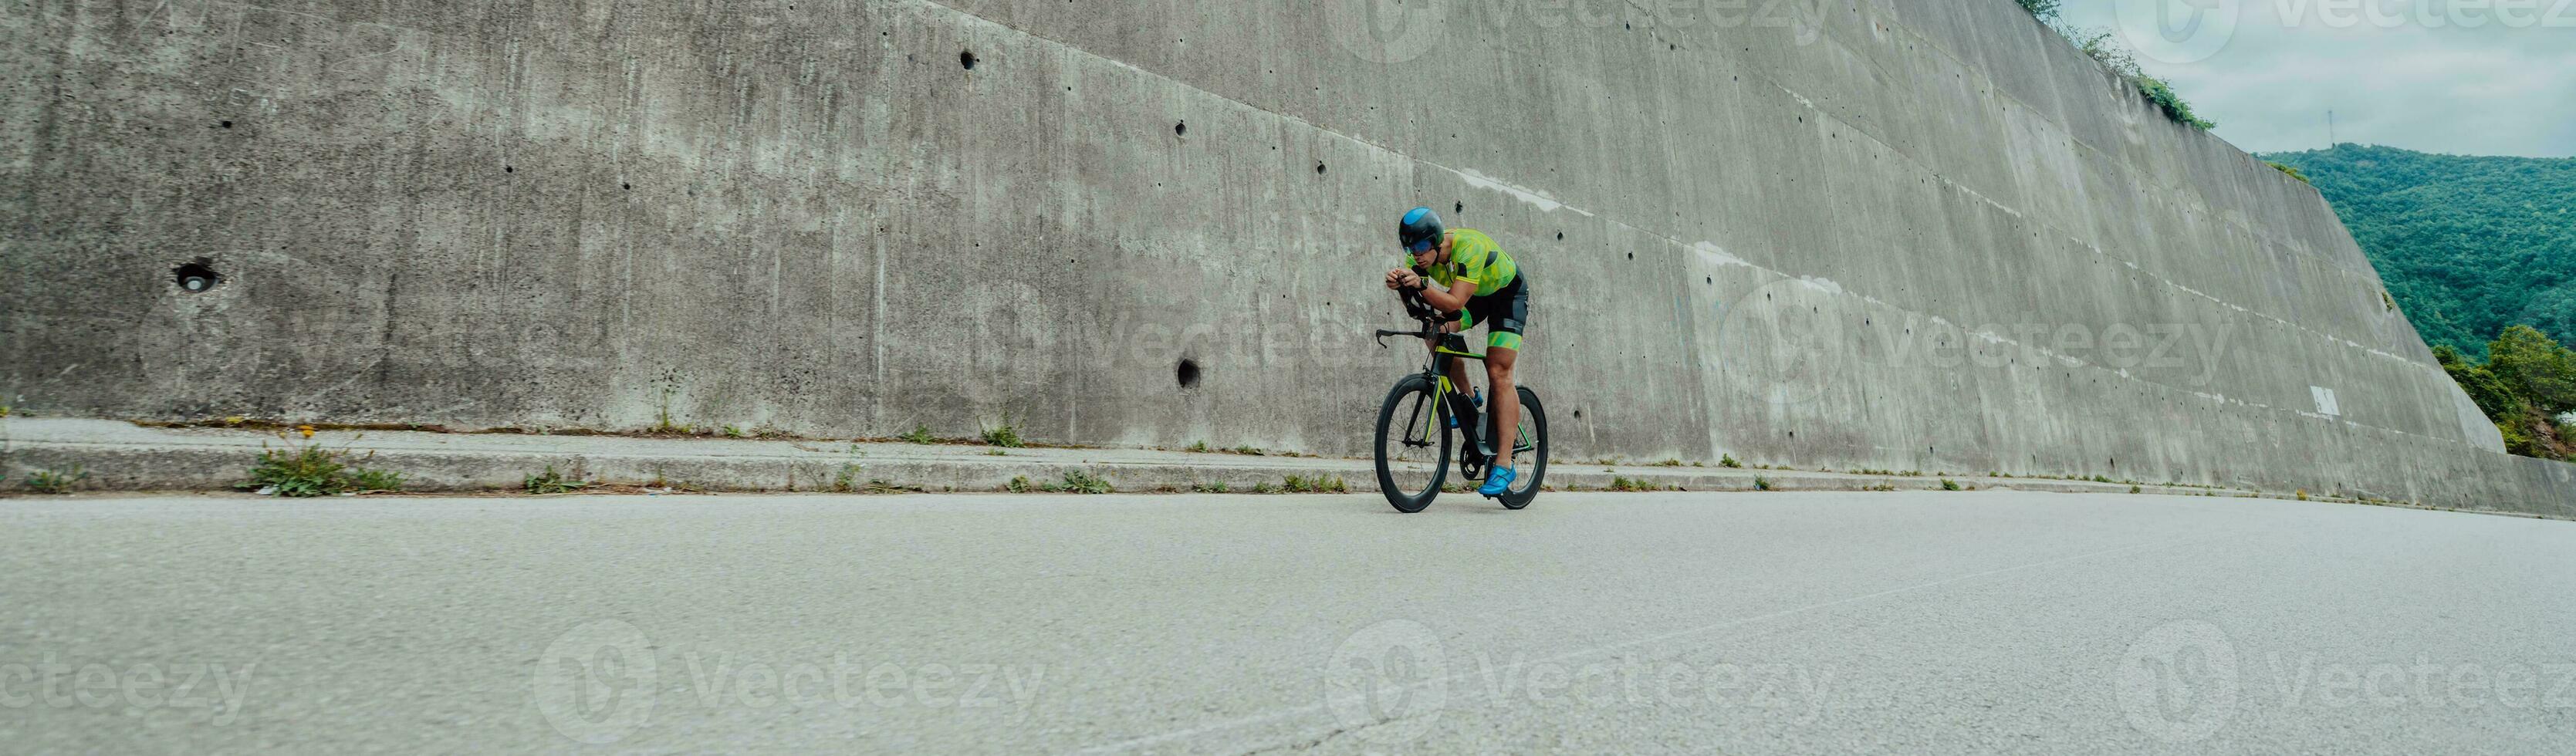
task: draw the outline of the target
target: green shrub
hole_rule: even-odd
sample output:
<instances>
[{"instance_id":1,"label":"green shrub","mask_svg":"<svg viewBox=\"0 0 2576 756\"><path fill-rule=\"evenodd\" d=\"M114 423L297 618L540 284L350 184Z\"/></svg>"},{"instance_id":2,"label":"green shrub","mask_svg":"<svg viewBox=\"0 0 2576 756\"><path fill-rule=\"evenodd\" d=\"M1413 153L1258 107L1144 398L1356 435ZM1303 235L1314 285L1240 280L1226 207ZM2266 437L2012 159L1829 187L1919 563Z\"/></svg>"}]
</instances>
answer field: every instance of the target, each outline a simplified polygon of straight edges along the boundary
<instances>
[{"instance_id":1,"label":"green shrub","mask_svg":"<svg viewBox=\"0 0 2576 756\"><path fill-rule=\"evenodd\" d=\"M1006 422L998 427L986 430L980 435L985 444L996 447L1015 448L1025 447L1025 441L1017 432L1014 426Z\"/></svg>"},{"instance_id":2,"label":"green shrub","mask_svg":"<svg viewBox=\"0 0 2576 756\"><path fill-rule=\"evenodd\" d=\"M1215 481L1211 482L1201 483L1192 485L1192 491L1199 493L1229 493L1229 485L1223 481Z\"/></svg>"},{"instance_id":3,"label":"green shrub","mask_svg":"<svg viewBox=\"0 0 2576 756\"><path fill-rule=\"evenodd\" d=\"M931 431L925 424L917 424L915 429L898 437L901 440L909 443L926 445L938 443L938 439L933 436Z\"/></svg>"},{"instance_id":4,"label":"green shrub","mask_svg":"<svg viewBox=\"0 0 2576 756\"><path fill-rule=\"evenodd\" d=\"M2289 177L2304 183L2313 184L2312 180L2298 168L2281 163L2266 160L2266 164ZM2383 299L2387 297L2383 291ZM2389 304L2393 309L2393 301Z\"/></svg>"},{"instance_id":5,"label":"green shrub","mask_svg":"<svg viewBox=\"0 0 2576 756\"><path fill-rule=\"evenodd\" d=\"M2172 90L2167 81L2142 74L2133 74L2131 80L2148 100L2157 105L2170 117L2179 122L2204 131L2215 128L2215 123L2197 116L2194 112L2192 106Z\"/></svg>"},{"instance_id":6,"label":"green shrub","mask_svg":"<svg viewBox=\"0 0 2576 756\"><path fill-rule=\"evenodd\" d=\"M1729 454L1727 455L1722 455L1721 459L1719 463L1721 467L1730 468L1741 468L1743 465Z\"/></svg>"},{"instance_id":7,"label":"green shrub","mask_svg":"<svg viewBox=\"0 0 2576 756\"><path fill-rule=\"evenodd\" d=\"M1754 489L1757 491L1770 491L1774 490L1774 484L1766 477L1757 475L1754 479Z\"/></svg>"},{"instance_id":8,"label":"green shrub","mask_svg":"<svg viewBox=\"0 0 2576 756\"><path fill-rule=\"evenodd\" d=\"M1950 479L1944 478L1939 481L1941 490L1946 491L1959 491L1963 489L1958 483Z\"/></svg>"}]
</instances>

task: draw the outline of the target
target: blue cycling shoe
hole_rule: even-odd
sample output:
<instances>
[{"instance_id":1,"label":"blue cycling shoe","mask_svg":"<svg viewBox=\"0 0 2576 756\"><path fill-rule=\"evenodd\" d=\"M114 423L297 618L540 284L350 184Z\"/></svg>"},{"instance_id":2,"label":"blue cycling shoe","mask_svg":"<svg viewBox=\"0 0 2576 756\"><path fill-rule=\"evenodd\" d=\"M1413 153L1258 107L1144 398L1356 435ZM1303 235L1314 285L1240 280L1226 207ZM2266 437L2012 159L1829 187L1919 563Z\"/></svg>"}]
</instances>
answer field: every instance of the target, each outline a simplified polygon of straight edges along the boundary
<instances>
[{"instance_id":1,"label":"blue cycling shoe","mask_svg":"<svg viewBox=\"0 0 2576 756\"><path fill-rule=\"evenodd\" d=\"M1488 477L1486 481L1478 490L1479 494L1488 497L1498 497L1508 492L1510 484L1517 478L1514 468L1501 468L1493 471Z\"/></svg>"}]
</instances>

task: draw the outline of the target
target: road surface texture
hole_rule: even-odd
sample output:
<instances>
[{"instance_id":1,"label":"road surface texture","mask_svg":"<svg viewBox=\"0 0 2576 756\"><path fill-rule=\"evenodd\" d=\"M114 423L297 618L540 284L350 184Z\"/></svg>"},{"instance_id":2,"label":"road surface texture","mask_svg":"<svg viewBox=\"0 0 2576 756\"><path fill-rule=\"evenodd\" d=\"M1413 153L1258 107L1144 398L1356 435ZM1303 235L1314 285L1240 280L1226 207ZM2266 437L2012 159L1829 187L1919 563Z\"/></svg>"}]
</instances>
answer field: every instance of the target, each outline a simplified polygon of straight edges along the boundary
<instances>
[{"instance_id":1,"label":"road surface texture","mask_svg":"<svg viewBox=\"0 0 2576 756\"><path fill-rule=\"evenodd\" d=\"M2336 504L2153 496L1971 492L1558 494L1520 513L1453 496L1418 517L1393 514L1374 496L809 496L276 499L217 496L3 500L0 514L0 738L10 752L437 751L1267 752L2124 753L2570 753L2576 736L2576 523Z\"/></svg>"}]
</instances>

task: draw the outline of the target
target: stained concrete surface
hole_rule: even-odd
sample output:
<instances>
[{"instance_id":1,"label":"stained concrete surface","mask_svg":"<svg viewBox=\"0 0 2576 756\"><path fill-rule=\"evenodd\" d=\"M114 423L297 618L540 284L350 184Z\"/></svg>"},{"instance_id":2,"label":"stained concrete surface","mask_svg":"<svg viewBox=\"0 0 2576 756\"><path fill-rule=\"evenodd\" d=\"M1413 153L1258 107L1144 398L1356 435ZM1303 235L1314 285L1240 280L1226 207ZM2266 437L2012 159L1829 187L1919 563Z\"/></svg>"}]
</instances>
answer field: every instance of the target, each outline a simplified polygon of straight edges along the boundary
<instances>
[{"instance_id":1,"label":"stained concrete surface","mask_svg":"<svg viewBox=\"0 0 2576 756\"><path fill-rule=\"evenodd\" d=\"M1560 494L1519 512L1443 504L1420 516L1395 515L1373 496L965 497L738 496L286 502L225 497L0 501L0 739L13 752L692 752L719 751L1244 753L1303 747L1321 752L2130 753L2564 753L2576 747L2576 607L2562 581L2576 566L2576 523L2283 501L1981 492L1976 493Z\"/></svg>"},{"instance_id":2,"label":"stained concrete surface","mask_svg":"<svg viewBox=\"0 0 2576 756\"><path fill-rule=\"evenodd\" d=\"M1526 3L1055 3L996 0L717 3L410 2L343 4L41 0L0 15L0 208L9 265L35 274L0 278L0 394L44 414L133 419L222 417L634 429L665 423L777 428L811 436L892 436L924 423L946 436L1011 422L1036 438L1100 446L1241 445L1356 455L1379 395L1415 356L1369 345L1366 330L1401 324L1378 281L1389 218L1419 203L1496 237L1531 271L1536 312L1524 379L1545 393L1569 457L1763 458L1802 467L1979 470L2320 491L2471 506L2576 506L2576 468L2502 457L2499 438L2437 366L2320 196L2212 136L2177 125L2007 0L1790 2L1611 14ZM190 293L174 271L202 257L223 283Z\"/></svg>"}]
</instances>

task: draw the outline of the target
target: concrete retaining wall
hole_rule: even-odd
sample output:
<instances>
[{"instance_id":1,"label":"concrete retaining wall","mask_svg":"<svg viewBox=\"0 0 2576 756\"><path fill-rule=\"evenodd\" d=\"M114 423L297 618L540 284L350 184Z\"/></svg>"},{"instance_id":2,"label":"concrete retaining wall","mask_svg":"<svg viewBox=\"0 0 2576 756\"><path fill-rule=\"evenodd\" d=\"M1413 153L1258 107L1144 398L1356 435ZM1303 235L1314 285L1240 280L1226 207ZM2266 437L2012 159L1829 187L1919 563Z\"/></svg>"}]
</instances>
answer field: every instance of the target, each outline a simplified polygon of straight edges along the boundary
<instances>
[{"instance_id":1,"label":"concrete retaining wall","mask_svg":"<svg viewBox=\"0 0 2576 756\"><path fill-rule=\"evenodd\" d=\"M2572 468L2517 460L2440 370L2319 195L2217 139L2175 124L2006 0L1714 2L1650 13L1629 4L1506 0L1060 3L1006 0L264 3L41 0L0 13L0 171L10 273L0 285L0 385L19 407L56 415L170 419L233 415L337 421L640 428L663 423L766 426L815 435L892 435L922 423L945 435L1009 421L1038 439L1109 445L1240 445L1358 453L1380 393L1417 355L1370 345L1365 329L1401 324L1377 277L1394 262L1388 227L1403 208L1427 203L1503 242L1531 275L1535 311L1524 380L1546 393L1560 457L1737 458L1803 466L2058 474L2265 487L2481 507L2568 506ZM209 292L183 291L173 269L196 262L225 277Z\"/></svg>"}]
</instances>

